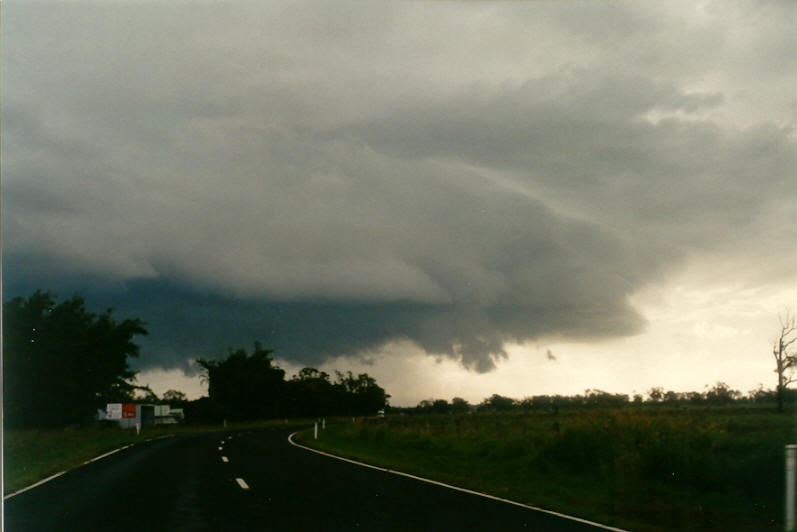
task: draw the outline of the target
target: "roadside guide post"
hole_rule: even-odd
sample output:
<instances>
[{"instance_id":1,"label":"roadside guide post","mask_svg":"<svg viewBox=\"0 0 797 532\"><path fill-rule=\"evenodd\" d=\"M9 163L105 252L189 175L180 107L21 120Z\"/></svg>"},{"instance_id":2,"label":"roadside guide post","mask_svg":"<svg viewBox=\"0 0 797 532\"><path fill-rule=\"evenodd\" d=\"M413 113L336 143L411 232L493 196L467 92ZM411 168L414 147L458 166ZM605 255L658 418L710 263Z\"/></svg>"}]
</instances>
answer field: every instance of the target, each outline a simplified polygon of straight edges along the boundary
<instances>
[{"instance_id":1,"label":"roadside guide post","mask_svg":"<svg viewBox=\"0 0 797 532\"><path fill-rule=\"evenodd\" d=\"M318 422L314 423L314 439L317 440L318 436Z\"/></svg>"},{"instance_id":2,"label":"roadside guide post","mask_svg":"<svg viewBox=\"0 0 797 532\"><path fill-rule=\"evenodd\" d=\"M785 517L785 530L788 532L794 530L794 521L795 515L794 511L795 495L795 452L797 449L797 445L791 444L785 446L786 458L786 462L785 466L786 472Z\"/></svg>"}]
</instances>

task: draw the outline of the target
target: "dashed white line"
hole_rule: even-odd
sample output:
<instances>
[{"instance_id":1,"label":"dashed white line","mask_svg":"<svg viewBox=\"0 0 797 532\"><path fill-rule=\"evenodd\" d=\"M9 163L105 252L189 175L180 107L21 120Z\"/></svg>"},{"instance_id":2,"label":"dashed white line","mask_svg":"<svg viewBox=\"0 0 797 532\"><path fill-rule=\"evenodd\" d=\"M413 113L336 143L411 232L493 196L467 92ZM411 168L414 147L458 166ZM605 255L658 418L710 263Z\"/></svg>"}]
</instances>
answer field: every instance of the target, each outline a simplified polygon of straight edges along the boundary
<instances>
[{"instance_id":1,"label":"dashed white line","mask_svg":"<svg viewBox=\"0 0 797 532\"><path fill-rule=\"evenodd\" d=\"M245 481L241 478L235 478L236 481L241 488L242 489L247 490L250 488L249 487Z\"/></svg>"},{"instance_id":2,"label":"dashed white line","mask_svg":"<svg viewBox=\"0 0 797 532\"><path fill-rule=\"evenodd\" d=\"M222 451L223 449L222 445L221 447L220 445L218 448L219 451Z\"/></svg>"},{"instance_id":3,"label":"dashed white line","mask_svg":"<svg viewBox=\"0 0 797 532\"><path fill-rule=\"evenodd\" d=\"M226 456L222 456L221 459L223 462L228 463L229 461L229 460Z\"/></svg>"}]
</instances>

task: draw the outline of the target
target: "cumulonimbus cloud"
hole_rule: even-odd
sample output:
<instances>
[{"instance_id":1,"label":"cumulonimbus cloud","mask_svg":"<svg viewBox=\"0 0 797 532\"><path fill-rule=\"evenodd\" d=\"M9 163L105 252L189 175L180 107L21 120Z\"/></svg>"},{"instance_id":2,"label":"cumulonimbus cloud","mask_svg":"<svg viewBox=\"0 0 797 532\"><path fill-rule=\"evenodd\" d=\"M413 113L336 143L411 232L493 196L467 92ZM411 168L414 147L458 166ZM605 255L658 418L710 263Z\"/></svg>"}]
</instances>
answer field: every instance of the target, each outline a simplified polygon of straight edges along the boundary
<instances>
[{"instance_id":1,"label":"cumulonimbus cloud","mask_svg":"<svg viewBox=\"0 0 797 532\"><path fill-rule=\"evenodd\" d=\"M481 76L474 62L446 43L447 54L407 61L419 49L404 32L418 16L412 9L376 9L367 18L327 20L307 8L276 14L273 7L233 9L224 21L202 7L191 11L187 25L180 10L144 10L62 7L53 10L15 6L5 27L11 50L4 65L4 269L11 291L32 287L93 291L102 302L141 315L154 331L142 358L149 365L177 365L189 358L259 338L279 348L281 357L318 364L327 357L373 351L390 341L411 340L429 353L454 357L473 370L488 371L504 355L504 344L546 337L591 338L633 334L645 324L628 297L698 253L714 252L745 267L740 243L759 250L764 227L774 240L788 230L772 223L790 208L781 199L796 194L794 138L786 126L732 127L709 118L730 97L716 89L694 90L645 70L611 68L615 55L633 59L631 50L578 50L535 64L533 73L518 72L507 43L494 43L497 72ZM518 25L495 12L497 23L530 47ZM657 27L649 12L628 7L627 19ZM286 31L284 20L325 29L311 35ZM545 8L550 38L555 39L556 12ZM461 8L462 23L473 24L471 9Z\"/></svg>"}]
</instances>

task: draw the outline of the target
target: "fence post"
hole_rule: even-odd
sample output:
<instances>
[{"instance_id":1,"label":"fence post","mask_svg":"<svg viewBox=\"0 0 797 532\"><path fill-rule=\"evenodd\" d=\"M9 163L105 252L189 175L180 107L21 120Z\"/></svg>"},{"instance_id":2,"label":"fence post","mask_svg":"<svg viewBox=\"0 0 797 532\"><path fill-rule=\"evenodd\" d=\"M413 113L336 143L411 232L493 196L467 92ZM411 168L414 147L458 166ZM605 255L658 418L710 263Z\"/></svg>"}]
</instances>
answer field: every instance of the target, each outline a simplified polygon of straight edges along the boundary
<instances>
[{"instance_id":1,"label":"fence post","mask_svg":"<svg viewBox=\"0 0 797 532\"><path fill-rule=\"evenodd\" d=\"M795 452L797 449L797 445L791 444L785 446L786 461L785 465L786 479L785 508L785 530L788 532L794 530L794 515L795 492Z\"/></svg>"},{"instance_id":2,"label":"fence post","mask_svg":"<svg viewBox=\"0 0 797 532\"><path fill-rule=\"evenodd\" d=\"M317 440L318 436L318 422L314 423L314 439Z\"/></svg>"}]
</instances>

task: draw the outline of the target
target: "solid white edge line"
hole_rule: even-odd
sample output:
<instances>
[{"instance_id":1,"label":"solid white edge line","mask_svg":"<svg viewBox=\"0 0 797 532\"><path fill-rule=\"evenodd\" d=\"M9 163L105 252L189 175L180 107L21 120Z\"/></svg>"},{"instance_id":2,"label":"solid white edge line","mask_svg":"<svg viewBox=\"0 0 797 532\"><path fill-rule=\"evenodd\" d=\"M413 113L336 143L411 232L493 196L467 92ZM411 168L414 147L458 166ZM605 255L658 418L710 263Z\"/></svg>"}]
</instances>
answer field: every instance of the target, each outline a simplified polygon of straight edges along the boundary
<instances>
[{"instance_id":1,"label":"solid white edge line","mask_svg":"<svg viewBox=\"0 0 797 532\"><path fill-rule=\"evenodd\" d=\"M135 445L135 443L131 443L93 458L82 463L71 469L60 472L14 492L3 497L4 501L22 493L46 483L68 472L111 455ZM151 441L173 437L175 434L170 434L147 440L140 443L145 443Z\"/></svg>"},{"instance_id":2,"label":"solid white edge line","mask_svg":"<svg viewBox=\"0 0 797 532\"><path fill-rule=\"evenodd\" d=\"M293 441L293 437L301 431L296 431L289 435L288 440L290 444L299 448L319 454L328 457L340 460L356 465L373 469L388 473L397 475L428 483L493 500L556 516L562 518L593 526L614 532L630 532L623 529L617 528L569 515L525 504L491 495L425 478L394 470L384 468L342 457L302 445Z\"/></svg>"},{"instance_id":3,"label":"solid white edge line","mask_svg":"<svg viewBox=\"0 0 797 532\"><path fill-rule=\"evenodd\" d=\"M35 483L10 494L4 496L3 499L4 501L10 498L34 488L52 480L65 474L68 471L62 471L42 480Z\"/></svg>"},{"instance_id":4,"label":"solid white edge line","mask_svg":"<svg viewBox=\"0 0 797 532\"><path fill-rule=\"evenodd\" d=\"M249 487L245 481L241 478L235 478L236 481L241 488L242 489L247 490L250 488Z\"/></svg>"},{"instance_id":5,"label":"solid white edge line","mask_svg":"<svg viewBox=\"0 0 797 532\"><path fill-rule=\"evenodd\" d=\"M131 443L120 448L111 451L91 459L84 462L83 461L83 465L90 463L111 455L123 450L126 449L132 445Z\"/></svg>"}]
</instances>

